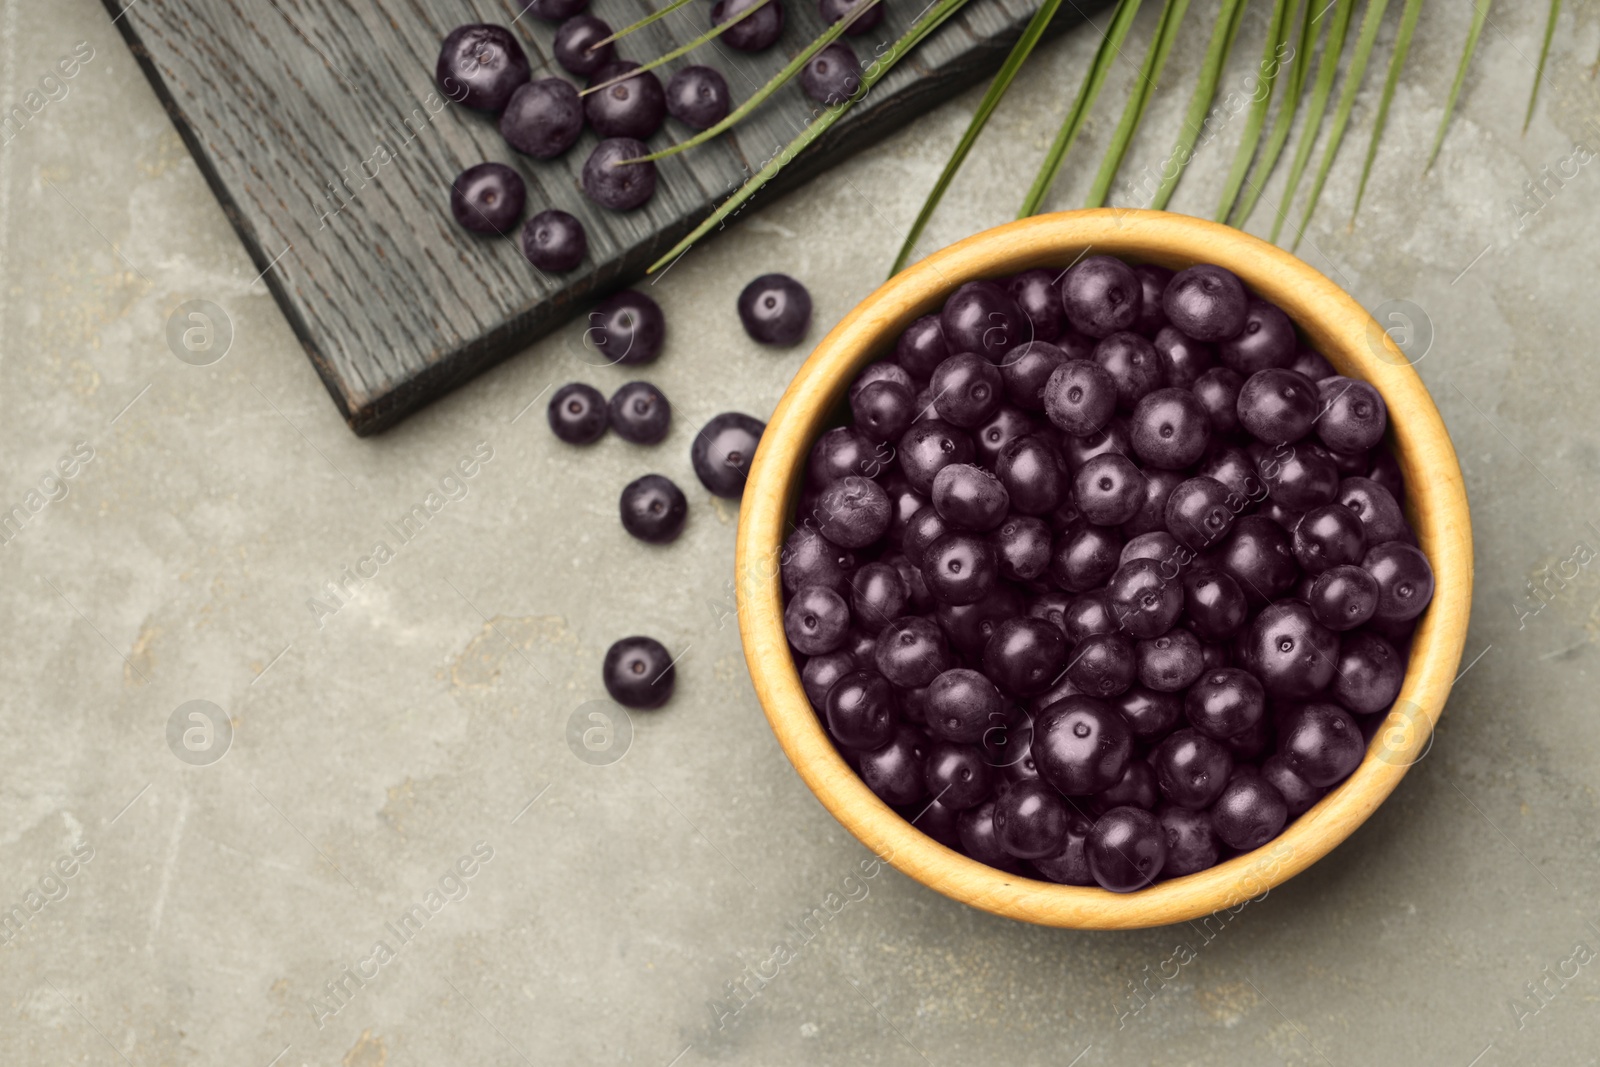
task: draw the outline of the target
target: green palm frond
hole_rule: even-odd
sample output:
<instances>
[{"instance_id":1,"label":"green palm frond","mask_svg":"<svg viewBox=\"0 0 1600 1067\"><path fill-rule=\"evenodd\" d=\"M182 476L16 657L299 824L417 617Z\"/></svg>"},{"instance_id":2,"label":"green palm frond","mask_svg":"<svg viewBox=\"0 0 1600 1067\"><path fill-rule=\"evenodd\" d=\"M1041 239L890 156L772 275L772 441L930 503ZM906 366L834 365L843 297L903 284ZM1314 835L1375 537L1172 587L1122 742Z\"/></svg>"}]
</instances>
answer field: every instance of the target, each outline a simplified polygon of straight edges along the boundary
<instances>
[{"instance_id":1,"label":"green palm frond","mask_svg":"<svg viewBox=\"0 0 1600 1067\"><path fill-rule=\"evenodd\" d=\"M1394 51L1380 101L1351 214L1350 226L1354 227L1354 221L1359 209L1386 123L1399 76L1407 57L1422 5L1422 0L1407 0L1397 37Z\"/></svg>"},{"instance_id":2,"label":"green palm frond","mask_svg":"<svg viewBox=\"0 0 1600 1067\"><path fill-rule=\"evenodd\" d=\"M1223 0L1179 138L1167 160L1167 164L1176 163L1170 174L1166 173L1150 206L1160 211L1165 208L1193 156L1193 149L1209 119L1218 82L1239 29L1245 0Z\"/></svg>"},{"instance_id":3,"label":"green palm frond","mask_svg":"<svg viewBox=\"0 0 1600 1067\"><path fill-rule=\"evenodd\" d=\"M1163 10L1139 75L1101 164L1084 206L1092 208L1102 206L1130 143L1159 84L1160 78L1189 4L1189 0L1165 0Z\"/></svg>"},{"instance_id":4,"label":"green palm frond","mask_svg":"<svg viewBox=\"0 0 1600 1067\"><path fill-rule=\"evenodd\" d=\"M898 272L905 264L937 206L990 118L1058 10L1063 0L1045 0L1033 17L991 83L955 149L925 201L905 239L890 271L891 275Z\"/></svg>"},{"instance_id":5,"label":"green palm frond","mask_svg":"<svg viewBox=\"0 0 1600 1067\"><path fill-rule=\"evenodd\" d=\"M1473 19L1429 157L1425 166L1425 171L1431 168L1442 146L1448 125L1452 116L1470 64L1489 13L1492 0L1477 0Z\"/></svg>"},{"instance_id":6,"label":"green palm frond","mask_svg":"<svg viewBox=\"0 0 1600 1067\"><path fill-rule=\"evenodd\" d=\"M1276 243L1305 168L1316 143L1346 39L1355 0L1337 0L1332 25L1318 64L1317 76L1311 92L1310 107L1291 166L1283 196L1276 210L1270 240Z\"/></svg>"},{"instance_id":7,"label":"green palm frond","mask_svg":"<svg viewBox=\"0 0 1600 1067\"><path fill-rule=\"evenodd\" d=\"M1236 201L1252 160L1259 145L1277 76L1282 49L1287 43L1296 14L1304 5L1304 0L1296 0L1295 11L1290 11L1288 0L1277 0L1265 39L1262 56L1256 74L1258 80L1247 122L1219 203L1216 220L1225 223Z\"/></svg>"},{"instance_id":8,"label":"green palm frond","mask_svg":"<svg viewBox=\"0 0 1600 1067\"><path fill-rule=\"evenodd\" d=\"M1230 221L1235 227L1243 227L1250 217L1268 179L1273 172L1290 135L1302 98L1318 36L1326 22L1301 3L1301 30L1296 52L1292 61L1288 80L1265 147L1246 182L1249 188Z\"/></svg>"},{"instance_id":9,"label":"green palm frond","mask_svg":"<svg viewBox=\"0 0 1600 1067\"><path fill-rule=\"evenodd\" d=\"M661 19L692 2L692 0L674 0L661 9L631 24L590 46L592 50L613 42Z\"/></svg>"},{"instance_id":10,"label":"green palm frond","mask_svg":"<svg viewBox=\"0 0 1600 1067\"><path fill-rule=\"evenodd\" d=\"M759 0L728 21L716 25L687 43L643 64L604 82L589 86L580 92L579 96L586 96L659 67L708 43L739 24L775 0Z\"/></svg>"},{"instance_id":11,"label":"green palm frond","mask_svg":"<svg viewBox=\"0 0 1600 1067\"><path fill-rule=\"evenodd\" d=\"M1522 132L1526 133L1533 116L1550 47L1560 11L1562 0L1550 0L1550 6L1538 60Z\"/></svg>"}]
</instances>

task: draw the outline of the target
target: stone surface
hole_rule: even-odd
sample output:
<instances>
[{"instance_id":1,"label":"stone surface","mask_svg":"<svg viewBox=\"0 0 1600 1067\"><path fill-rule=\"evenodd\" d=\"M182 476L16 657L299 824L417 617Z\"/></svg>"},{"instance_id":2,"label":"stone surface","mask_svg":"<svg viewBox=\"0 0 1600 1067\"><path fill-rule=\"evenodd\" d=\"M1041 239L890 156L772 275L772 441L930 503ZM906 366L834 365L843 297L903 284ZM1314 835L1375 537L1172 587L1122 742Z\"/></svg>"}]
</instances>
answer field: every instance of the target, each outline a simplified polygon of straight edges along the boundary
<instances>
[{"instance_id":1,"label":"stone surface","mask_svg":"<svg viewBox=\"0 0 1600 1067\"><path fill-rule=\"evenodd\" d=\"M1383 64L1376 66L1301 252L1371 307L1408 300L1431 321L1433 344L1419 366L1456 438L1475 510L1479 576L1468 660L1433 749L1372 819L1330 858L1224 923L1109 935L1028 928L950 903L889 869L861 878L866 852L811 798L772 740L744 674L729 588L736 508L703 493L687 462L693 431L719 410L768 414L805 351L760 351L741 335L733 296L756 273L782 269L812 287L819 333L874 287L978 97L969 95L692 252L652 287L672 323L665 357L642 373L674 399L678 418L662 446L561 447L542 424L545 390L577 378L609 392L632 374L583 364L577 323L374 440L351 437L96 0L0 1L0 105L19 102L82 40L94 57L0 148L0 438L5 506L40 502L0 550L0 602L10 629L0 668L0 897L28 917L0 952L0 1060L11 1064L812 1063L1581 1063L1593 1057L1599 988L1593 668L1600 625L1600 571L1589 565L1533 606L1526 584L1599 540L1593 278L1600 181L1587 165L1520 221L1510 204L1541 170L1596 142L1595 15L1567 5L1530 132L1520 131L1544 5L1497 5L1437 166L1421 173L1470 15L1468 5L1428 4L1360 218L1346 228ZM923 243L927 250L1009 217L1097 38L1079 31L1041 51L969 161ZM568 748L568 721L601 691L598 665L611 640L650 632L680 656L675 700L632 719L631 750L610 766ZM1197 4L1117 188L1162 159L1185 106L1214 3ZM684 538L663 550L629 540L616 521L616 493L648 470L673 476L692 497ZM232 348L205 367L175 359L164 334L173 309L199 299L225 309ZM1120 62L1051 203L1079 204L1133 71ZM1236 118L1201 150L1172 207L1210 214L1241 126ZM1267 11L1252 4L1226 84L1239 85L1254 64ZM815 909L814 936L781 966L768 961ZM320 619L307 604L342 579L351 599ZM749 969L772 977L746 1005L729 997ZM1136 64L1160 5L1146 5L1127 52ZM406 542L390 529L416 504L430 517ZM191 700L215 704L210 747ZM362 562L380 540L394 551L380 566ZM72 479L46 480L78 448Z\"/></svg>"}]
</instances>

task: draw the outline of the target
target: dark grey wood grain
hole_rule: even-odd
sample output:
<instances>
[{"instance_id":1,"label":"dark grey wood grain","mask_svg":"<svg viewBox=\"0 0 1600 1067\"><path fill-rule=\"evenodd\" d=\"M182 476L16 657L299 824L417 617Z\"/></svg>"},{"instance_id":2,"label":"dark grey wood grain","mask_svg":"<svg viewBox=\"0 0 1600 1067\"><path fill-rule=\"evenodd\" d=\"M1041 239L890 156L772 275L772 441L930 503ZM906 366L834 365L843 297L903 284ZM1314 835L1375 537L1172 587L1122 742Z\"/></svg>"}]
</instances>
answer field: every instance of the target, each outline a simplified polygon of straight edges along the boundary
<instances>
[{"instance_id":1,"label":"dark grey wood grain","mask_svg":"<svg viewBox=\"0 0 1600 1067\"><path fill-rule=\"evenodd\" d=\"M598 208L581 195L576 179L597 138L589 131L562 159L541 162L517 155L500 137L493 117L454 106L432 84L440 39L457 24L480 21L514 25L537 71L563 75L549 58L554 26L520 14L521 0L135 0L104 0L351 428L359 434L375 433L556 327L600 295L628 284L803 128L814 105L791 83L730 134L662 162L657 192L646 206L625 214ZM894 70L821 141L787 165L762 199L792 188L994 70L1037 5L1036 0L975 0ZM589 260L569 275L550 276L530 267L514 240L477 238L453 224L446 201L450 182L463 168L488 159L515 165L528 181L530 212L554 205L579 216L589 233ZM823 28L813 0L785 0L788 18L783 40L763 54L744 55L713 43L678 63L703 62L723 70L737 100L750 95ZM698 0L619 43L629 59L657 56L707 28L710 0ZM903 32L923 9L924 0L887 0L888 16L876 31L848 40L864 60ZM654 9L642 0L597 0L590 10L619 28ZM1053 29L1065 29L1108 1L1066 3ZM650 144L661 147L690 132L671 119Z\"/></svg>"}]
</instances>

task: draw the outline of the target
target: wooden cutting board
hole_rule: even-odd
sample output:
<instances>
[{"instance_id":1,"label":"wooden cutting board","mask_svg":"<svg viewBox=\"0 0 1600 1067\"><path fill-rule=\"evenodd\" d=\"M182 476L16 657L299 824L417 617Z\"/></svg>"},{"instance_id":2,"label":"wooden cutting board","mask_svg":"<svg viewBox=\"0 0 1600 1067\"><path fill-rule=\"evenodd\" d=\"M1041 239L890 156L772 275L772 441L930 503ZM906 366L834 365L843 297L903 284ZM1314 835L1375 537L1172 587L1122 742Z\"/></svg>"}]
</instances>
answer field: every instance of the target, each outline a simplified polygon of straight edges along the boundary
<instances>
[{"instance_id":1,"label":"wooden cutting board","mask_svg":"<svg viewBox=\"0 0 1600 1067\"><path fill-rule=\"evenodd\" d=\"M439 43L455 25L477 21L513 25L538 76L565 75L550 58L555 26L519 13L522 0L133 0L104 0L352 430L361 435L376 433L556 327L606 293L626 286L802 128L813 106L794 82L722 138L661 162L657 194L645 207L625 214L592 205L578 190L578 174L597 138L589 130L563 158L544 162L517 155L499 136L494 117L451 105L432 84ZM793 187L995 70L1037 5L1037 0L975 0L896 68L822 140L783 169L770 192ZM486 159L517 166L528 182L530 212L549 206L570 211L588 228L589 257L579 269L563 275L541 274L526 262L515 239L477 237L459 229L450 216L447 191L456 173ZM692 60L722 69L738 102L769 78L823 29L814 0L782 0L788 13L783 39L764 53L749 56L712 43L661 71L663 79ZM618 43L621 55L641 62L661 54L707 29L710 0L697 0ZM847 40L865 62L904 32L924 8L924 0L885 0L889 14L876 30ZM619 28L656 9L644 0L596 0L589 10ZM1066 29L1108 2L1080 0L1064 5L1053 29ZM650 144L661 148L691 132L671 118Z\"/></svg>"}]
</instances>

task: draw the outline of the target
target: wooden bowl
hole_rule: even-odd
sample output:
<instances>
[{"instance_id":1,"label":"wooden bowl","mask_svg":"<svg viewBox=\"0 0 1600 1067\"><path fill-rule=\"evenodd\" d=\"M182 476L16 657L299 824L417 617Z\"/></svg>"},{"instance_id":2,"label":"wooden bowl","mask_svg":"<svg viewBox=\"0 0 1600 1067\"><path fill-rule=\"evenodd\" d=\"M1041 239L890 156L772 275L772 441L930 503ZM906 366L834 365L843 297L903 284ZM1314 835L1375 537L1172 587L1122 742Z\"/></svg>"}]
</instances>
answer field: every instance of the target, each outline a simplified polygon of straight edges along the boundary
<instances>
[{"instance_id":1,"label":"wooden bowl","mask_svg":"<svg viewBox=\"0 0 1600 1067\"><path fill-rule=\"evenodd\" d=\"M865 845L904 873L947 896L998 915L1044 925L1099 929L1141 928L1191 920L1259 897L1329 853L1372 813L1426 749L1459 665L1468 621L1473 569L1468 505L1455 451L1430 395L1406 358L1356 301L1303 261L1246 233L1200 219L1162 212L1102 209L1037 216L992 229L944 249L893 277L854 309L820 343L784 393L765 431L742 499L736 566L740 628L749 669L771 727L801 777L833 815ZM1194 875L1172 879L1130 894L1055 884L1001 872L936 843L875 796L836 752L806 696L784 635L778 561L810 446L833 420L850 381L864 364L890 355L898 335L917 317L934 310L962 283L1038 267L1064 268L1087 250L1180 269L1204 261L1233 270L1256 294L1280 306L1339 372L1374 384L1388 404L1391 443L1405 477L1408 516L1436 574L1436 594L1415 633L1403 689L1354 774L1269 844Z\"/></svg>"}]
</instances>

